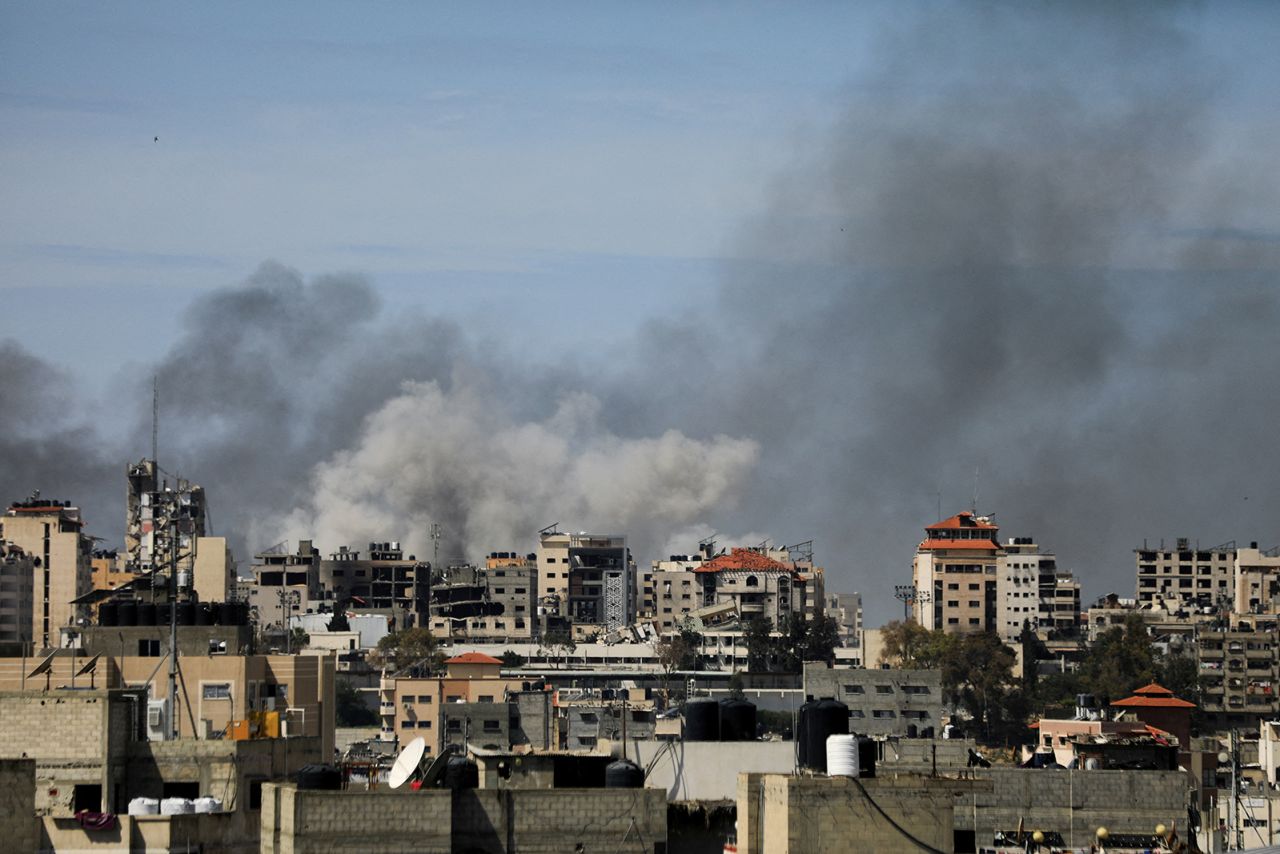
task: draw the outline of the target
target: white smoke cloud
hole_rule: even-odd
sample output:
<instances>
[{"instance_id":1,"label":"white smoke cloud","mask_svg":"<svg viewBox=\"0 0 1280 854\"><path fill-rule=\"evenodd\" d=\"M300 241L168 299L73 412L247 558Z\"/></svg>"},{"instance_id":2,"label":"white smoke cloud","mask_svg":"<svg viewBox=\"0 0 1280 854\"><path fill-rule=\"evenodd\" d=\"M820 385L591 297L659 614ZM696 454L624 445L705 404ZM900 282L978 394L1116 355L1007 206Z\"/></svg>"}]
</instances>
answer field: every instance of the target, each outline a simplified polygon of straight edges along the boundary
<instances>
[{"instance_id":1,"label":"white smoke cloud","mask_svg":"<svg viewBox=\"0 0 1280 854\"><path fill-rule=\"evenodd\" d=\"M492 549L532 549L538 528L557 521L566 528L625 534L634 547L663 542L672 526L696 525L708 513L730 507L757 463L759 448L755 441L720 435L701 441L671 429L655 437L623 438L602 427L600 400L584 392L564 396L551 416L541 421L521 421L480 382L462 381L446 392L434 382L405 382L401 392L368 417L357 443L313 468L310 498L303 507L267 524L274 536L257 538L262 542L323 536L324 551L345 543L359 548L369 541L400 539L407 551L423 556L430 554L429 527L439 522L446 531L440 559L462 557L473 559Z\"/></svg>"}]
</instances>

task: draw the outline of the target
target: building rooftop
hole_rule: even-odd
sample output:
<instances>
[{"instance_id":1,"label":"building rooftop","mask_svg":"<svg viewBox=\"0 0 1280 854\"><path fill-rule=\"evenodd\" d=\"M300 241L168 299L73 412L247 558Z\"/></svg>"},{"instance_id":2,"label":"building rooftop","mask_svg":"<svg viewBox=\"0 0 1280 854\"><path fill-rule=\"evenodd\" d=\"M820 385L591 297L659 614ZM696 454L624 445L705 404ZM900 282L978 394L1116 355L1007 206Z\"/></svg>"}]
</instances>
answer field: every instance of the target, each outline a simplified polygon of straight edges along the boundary
<instances>
[{"instance_id":1,"label":"building rooftop","mask_svg":"<svg viewBox=\"0 0 1280 854\"><path fill-rule=\"evenodd\" d=\"M720 555L693 568L696 573L731 571L769 571L795 573L794 567L773 559L750 548L734 547L729 554Z\"/></svg>"},{"instance_id":2,"label":"building rooftop","mask_svg":"<svg viewBox=\"0 0 1280 854\"><path fill-rule=\"evenodd\" d=\"M1195 704L1175 697L1172 691L1154 682L1136 690L1132 697L1113 702L1111 706L1130 708L1142 707L1147 708L1159 707L1168 708L1196 708Z\"/></svg>"},{"instance_id":3,"label":"building rooftop","mask_svg":"<svg viewBox=\"0 0 1280 854\"><path fill-rule=\"evenodd\" d=\"M949 529L972 528L988 529L994 531L998 530L998 526L990 522L987 517L977 517L974 513L965 511L931 525L926 526L928 530L941 529Z\"/></svg>"},{"instance_id":4,"label":"building rooftop","mask_svg":"<svg viewBox=\"0 0 1280 854\"><path fill-rule=\"evenodd\" d=\"M959 550L971 550L994 551L999 550L1000 546L992 540L978 539L926 539L917 547L922 551L927 551L944 549Z\"/></svg>"},{"instance_id":5,"label":"building rooftop","mask_svg":"<svg viewBox=\"0 0 1280 854\"><path fill-rule=\"evenodd\" d=\"M503 664L501 660L485 654L477 652L467 652L448 659L443 663L448 664L478 664L499 665Z\"/></svg>"}]
</instances>

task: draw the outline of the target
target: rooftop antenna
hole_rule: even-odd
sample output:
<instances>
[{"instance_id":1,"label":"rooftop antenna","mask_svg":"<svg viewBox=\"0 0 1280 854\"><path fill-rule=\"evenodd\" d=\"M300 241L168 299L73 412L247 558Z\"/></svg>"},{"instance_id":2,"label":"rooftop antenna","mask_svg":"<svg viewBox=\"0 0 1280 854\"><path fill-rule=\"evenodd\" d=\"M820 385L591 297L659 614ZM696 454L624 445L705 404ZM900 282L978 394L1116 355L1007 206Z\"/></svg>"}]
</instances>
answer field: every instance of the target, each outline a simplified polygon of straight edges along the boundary
<instances>
[{"instance_id":1,"label":"rooftop antenna","mask_svg":"<svg viewBox=\"0 0 1280 854\"><path fill-rule=\"evenodd\" d=\"M979 480L980 470L979 466L975 466L974 483L972 511L974 516L978 516L979 488Z\"/></svg>"},{"instance_id":2,"label":"rooftop antenna","mask_svg":"<svg viewBox=\"0 0 1280 854\"><path fill-rule=\"evenodd\" d=\"M432 566L438 566L438 557L439 543L442 536L442 530L440 525L433 522L430 528L429 535L433 542L433 557Z\"/></svg>"},{"instance_id":3,"label":"rooftop antenna","mask_svg":"<svg viewBox=\"0 0 1280 854\"><path fill-rule=\"evenodd\" d=\"M151 458L158 468L157 456L158 452L158 375L153 375L153 403L152 412L153 420L152 427Z\"/></svg>"}]
</instances>

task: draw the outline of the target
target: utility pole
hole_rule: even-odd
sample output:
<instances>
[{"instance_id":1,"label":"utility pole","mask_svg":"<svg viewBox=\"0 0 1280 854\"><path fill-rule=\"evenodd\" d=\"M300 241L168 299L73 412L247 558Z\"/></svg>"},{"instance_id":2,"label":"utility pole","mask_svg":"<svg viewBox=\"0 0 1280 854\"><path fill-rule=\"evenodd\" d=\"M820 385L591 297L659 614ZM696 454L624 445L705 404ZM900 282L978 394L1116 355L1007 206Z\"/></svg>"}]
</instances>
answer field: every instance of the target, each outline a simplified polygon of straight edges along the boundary
<instances>
[{"instance_id":1,"label":"utility pole","mask_svg":"<svg viewBox=\"0 0 1280 854\"><path fill-rule=\"evenodd\" d=\"M169 589L170 648L169 695L169 707L171 735L174 739L178 738L179 717L177 711L177 671L178 673L176 618L177 594L177 517L170 517L170 558Z\"/></svg>"}]
</instances>

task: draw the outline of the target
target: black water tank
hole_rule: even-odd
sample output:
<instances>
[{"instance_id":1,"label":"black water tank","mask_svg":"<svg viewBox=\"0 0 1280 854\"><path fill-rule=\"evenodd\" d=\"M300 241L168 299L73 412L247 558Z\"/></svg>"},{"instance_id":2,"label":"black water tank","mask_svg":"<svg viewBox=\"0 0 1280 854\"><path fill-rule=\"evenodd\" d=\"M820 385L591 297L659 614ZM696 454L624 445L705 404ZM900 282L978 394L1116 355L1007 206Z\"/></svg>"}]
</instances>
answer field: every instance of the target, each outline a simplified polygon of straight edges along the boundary
<instances>
[{"instance_id":1,"label":"black water tank","mask_svg":"<svg viewBox=\"0 0 1280 854\"><path fill-rule=\"evenodd\" d=\"M116 602L107 601L100 604L98 611L98 626L118 626L118 606Z\"/></svg>"},{"instance_id":2,"label":"black water tank","mask_svg":"<svg viewBox=\"0 0 1280 854\"><path fill-rule=\"evenodd\" d=\"M839 734L848 734L848 707L843 703L830 699L817 701L808 711L807 722L801 726L803 738L807 744L805 752L807 762L805 766L825 773L827 766L826 743L829 736Z\"/></svg>"},{"instance_id":3,"label":"black water tank","mask_svg":"<svg viewBox=\"0 0 1280 854\"><path fill-rule=\"evenodd\" d=\"M211 612L209 603L198 603L196 607L194 618L194 625L199 626L208 626L212 624L211 619Z\"/></svg>"},{"instance_id":4,"label":"black water tank","mask_svg":"<svg viewBox=\"0 0 1280 854\"><path fill-rule=\"evenodd\" d=\"M914 724L908 724L906 728L906 737L909 738L914 739L919 737L918 725Z\"/></svg>"},{"instance_id":5,"label":"black water tank","mask_svg":"<svg viewBox=\"0 0 1280 854\"><path fill-rule=\"evenodd\" d=\"M818 704L810 696L800 707L797 713L796 724L796 731L792 734L796 744L797 759L800 767L809 767L809 753L808 742L805 736L811 717L813 708Z\"/></svg>"},{"instance_id":6,"label":"black water tank","mask_svg":"<svg viewBox=\"0 0 1280 854\"><path fill-rule=\"evenodd\" d=\"M720 741L750 741L756 738L756 708L754 704L740 699L727 699L720 702Z\"/></svg>"},{"instance_id":7,"label":"black water tank","mask_svg":"<svg viewBox=\"0 0 1280 854\"><path fill-rule=\"evenodd\" d=\"M865 736L858 739L859 769L859 778L874 778L876 774L876 766L878 754L878 746L875 740Z\"/></svg>"},{"instance_id":8,"label":"black water tank","mask_svg":"<svg viewBox=\"0 0 1280 854\"><path fill-rule=\"evenodd\" d=\"M623 758L607 765L605 769L605 788L644 788L644 771L636 764Z\"/></svg>"},{"instance_id":9,"label":"black water tank","mask_svg":"<svg viewBox=\"0 0 1280 854\"><path fill-rule=\"evenodd\" d=\"M476 764L460 756L451 756L447 761L443 776L443 787L453 790L472 789L478 788L478 769Z\"/></svg>"},{"instance_id":10,"label":"black water tank","mask_svg":"<svg viewBox=\"0 0 1280 854\"><path fill-rule=\"evenodd\" d=\"M718 741L720 737L720 706L717 700L710 699L695 699L687 702L684 709L685 721L684 741Z\"/></svg>"},{"instance_id":11,"label":"black water tank","mask_svg":"<svg viewBox=\"0 0 1280 854\"><path fill-rule=\"evenodd\" d=\"M196 607L193 602L187 601L174 604L176 611L176 624L182 626L189 626L194 624Z\"/></svg>"},{"instance_id":12,"label":"black water tank","mask_svg":"<svg viewBox=\"0 0 1280 854\"><path fill-rule=\"evenodd\" d=\"M158 615L158 607L155 603L149 602L139 602L137 605L137 625L142 626L153 626L157 625ZM167 623L167 611L166 613L166 625Z\"/></svg>"},{"instance_id":13,"label":"black water tank","mask_svg":"<svg viewBox=\"0 0 1280 854\"><path fill-rule=\"evenodd\" d=\"M935 730L933 726L926 726L920 732L920 737L926 739L934 739L935 735Z\"/></svg>"},{"instance_id":14,"label":"black water tank","mask_svg":"<svg viewBox=\"0 0 1280 854\"><path fill-rule=\"evenodd\" d=\"M248 603L244 602L236 602L234 605L234 618L230 625L243 626L249 624L250 609Z\"/></svg>"},{"instance_id":15,"label":"black water tank","mask_svg":"<svg viewBox=\"0 0 1280 854\"><path fill-rule=\"evenodd\" d=\"M138 609L136 601L132 600L125 600L118 603L118 620L117 624L120 626L136 626L138 617Z\"/></svg>"},{"instance_id":16,"label":"black water tank","mask_svg":"<svg viewBox=\"0 0 1280 854\"><path fill-rule=\"evenodd\" d=\"M209 616L209 625L221 625L224 604L218 602L211 602L206 604Z\"/></svg>"},{"instance_id":17,"label":"black water tank","mask_svg":"<svg viewBox=\"0 0 1280 854\"><path fill-rule=\"evenodd\" d=\"M317 790L340 790L342 786L342 774L337 768L328 765L310 764L301 768L294 777L298 789Z\"/></svg>"}]
</instances>

